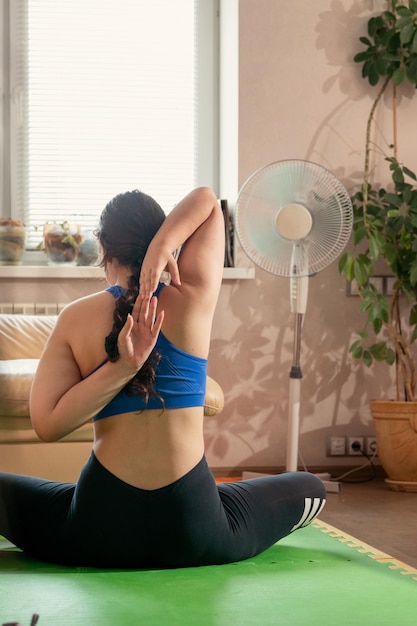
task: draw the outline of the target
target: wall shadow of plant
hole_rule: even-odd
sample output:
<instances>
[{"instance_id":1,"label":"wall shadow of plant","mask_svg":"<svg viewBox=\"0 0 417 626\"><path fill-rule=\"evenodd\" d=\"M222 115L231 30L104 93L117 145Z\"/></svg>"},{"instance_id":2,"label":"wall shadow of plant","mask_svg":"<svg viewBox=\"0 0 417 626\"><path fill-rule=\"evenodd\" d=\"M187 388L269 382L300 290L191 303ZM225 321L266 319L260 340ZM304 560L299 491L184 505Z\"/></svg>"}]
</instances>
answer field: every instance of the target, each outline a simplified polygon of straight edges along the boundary
<instances>
[{"instance_id":1,"label":"wall shadow of plant","mask_svg":"<svg viewBox=\"0 0 417 626\"><path fill-rule=\"evenodd\" d=\"M233 325L232 334L225 339L214 338L211 345L210 362L214 364L214 377L218 379L225 392L225 410L217 417L206 421L205 435L207 448L218 460L227 458L234 451L239 457L239 462L257 466L260 457L263 465L283 464L286 448L286 436L289 407L288 390L294 338L293 321L289 308L289 280L256 269L256 280L245 286L239 285L231 287L220 309L229 311L228 328ZM323 293L332 290L344 293L345 283L334 264L310 280L308 305L302 332L301 359L303 378L301 385L300 432L302 438L309 439L311 433L328 429L335 433L341 405L352 414L352 420L364 421L355 408L359 402L366 401L366 389L363 376L358 377L358 382L352 383L352 365L348 350L351 341L350 312L342 308L339 326L335 328L333 308L325 307Z\"/></svg>"},{"instance_id":2,"label":"wall shadow of plant","mask_svg":"<svg viewBox=\"0 0 417 626\"><path fill-rule=\"evenodd\" d=\"M284 353L288 342L286 323L276 324L276 293L263 286L265 276L258 276L257 270L257 277L247 285L237 284L231 287L220 309L228 311L227 327L233 327L232 334L226 340L213 338L210 350L210 362L215 362L216 376L224 380L225 400L225 409L215 422L206 422L206 445L217 457L224 458L230 450L230 446L242 445L245 456L269 445L274 430L271 426L282 413L282 405L286 395L279 392L283 384L284 370L277 362L276 355ZM265 277L268 284L269 276Z\"/></svg>"}]
</instances>

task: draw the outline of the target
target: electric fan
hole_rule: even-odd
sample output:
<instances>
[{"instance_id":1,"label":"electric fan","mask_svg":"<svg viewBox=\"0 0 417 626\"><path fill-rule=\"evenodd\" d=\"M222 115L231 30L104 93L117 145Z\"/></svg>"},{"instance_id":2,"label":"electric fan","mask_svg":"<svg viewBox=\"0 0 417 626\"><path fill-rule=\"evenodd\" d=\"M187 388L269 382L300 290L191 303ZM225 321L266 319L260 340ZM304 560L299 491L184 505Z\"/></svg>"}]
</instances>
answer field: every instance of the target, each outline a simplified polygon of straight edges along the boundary
<instances>
[{"instance_id":1,"label":"electric fan","mask_svg":"<svg viewBox=\"0 0 417 626\"><path fill-rule=\"evenodd\" d=\"M306 311L309 277L330 265L341 253L349 240L353 218L352 206L346 189L332 173L318 164L303 160L283 160L268 165L258 170L245 182L238 195L235 214L236 231L244 252L259 267L273 274L290 278L290 307L294 317L294 333L293 360L290 372L289 403L286 467L287 471L297 471L299 428L300 398L302 372L300 362L301 330L303 317Z\"/></svg>"}]
</instances>

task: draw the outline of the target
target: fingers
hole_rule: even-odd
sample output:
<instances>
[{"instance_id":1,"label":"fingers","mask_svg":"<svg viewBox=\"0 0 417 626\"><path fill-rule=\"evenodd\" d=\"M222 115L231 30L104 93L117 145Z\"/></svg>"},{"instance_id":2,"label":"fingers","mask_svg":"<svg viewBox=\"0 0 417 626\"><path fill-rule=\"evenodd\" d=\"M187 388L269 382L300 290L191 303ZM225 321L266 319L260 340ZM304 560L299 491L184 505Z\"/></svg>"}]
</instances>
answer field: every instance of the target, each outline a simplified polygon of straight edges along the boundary
<instances>
[{"instance_id":1,"label":"fingers","mask_svg":"<svg viewBox=\"0 0 417 626\"><path fill-rule=\"evenodd\" d=\"M159 331L162 323L163 315L163 311L161 311L157 317L157 311L158 301L156 296L145 296L140 294L136 300L131 315L134 323L142 324L146 326L154 333L155 327L157 328L156 335Z\"/></svg>"},{"instance_id":2,"label":"fingers","mask_svg":"<svg viewBox=\"0 0 417 626\"><path fill-rule=\"evenodd\" d=\"M146 303L145 309L143 312L143 323L145 324L152 330L154 326L156 318L157 306L157 299L154 295L150 300L147 296L144 300L144 303ZM143 310L143 305L142 308ZM142 309L141 312L142 314Z\"/></svg>"},{"instance_id":3,"label":"fingers","mask_svg":"<svg viewBox=\"0 0 417 626\"><path fill-rule=\"evenodd\" d=\"M164 254L153 263L151 261L147 263L145 262L140 275L139 286L140 293L145 296L151 296L157 289L162 272L165 271L169 272L171 276L171 282L176 285L181 285L180 276L177 262L171 252L167 254Z\"/></svg>"},{"instance_id":4,"label":"fingers","mask_svg":"<svg viewBox=\"0 0 417 626\"><path fill-rule=\"evenodd\" d=\"M133 307L131 314L135 323L143 322L147 319L149 312L151 297L140 293L136 299L135 303Z\"/></svg>"},{"instance_id":5,"label":"fingers","mask_svg":"<svg viewBox=\"0 0 417 626\"><path fill-rule=\"evenodd\" d=\"M156 290L158 286L159 276L152 270L148 273L143 271L140 276L140 282L139 286L140 294L145 297L150 297Z\"/></svg>"},{"instance_id":6,"label":"fingers","mask_svg":"<svg viewBox=\"0 0 417 626\"><path fill-rule=\"evenodd\" d=\"M157 337L161 329L164 317L164 310L160 311L155 321L154 326L152 330L154 337Z\"/></svg>"},{"instance_id":7,"label":"fingers","mask_svg":"<svg viewBox=\"0 0 417 626\"><path fill-rule=\"evenodd\" d=\"M142 294L138 295L135 301L131 314L133 319L137 322L139 318L141 308L144 298L145 297Z\"/></svg>"},{"instance_id":8,"label":"fingers","mask_svg":"<svg viewBox=\"0 0 417 626\"><path fill-rule=\"evenodd\" d=\"M167 270L170 274L171 278L171 281L176 285L181 285L179 270L177 262L173 256L172 256L167 265Z\"/></svg>"},{"instance_id":9,"label":"fingers","mask_svg":"<svg viewBox=\"0 0 417 626\"><path fill-rule=\"evenodd\" d=\"M126 321L119 334L119 340L125 340L125 339L130 333L132 329L134 321L132 315L128 315Z\"/></svg>"}]
</instances>

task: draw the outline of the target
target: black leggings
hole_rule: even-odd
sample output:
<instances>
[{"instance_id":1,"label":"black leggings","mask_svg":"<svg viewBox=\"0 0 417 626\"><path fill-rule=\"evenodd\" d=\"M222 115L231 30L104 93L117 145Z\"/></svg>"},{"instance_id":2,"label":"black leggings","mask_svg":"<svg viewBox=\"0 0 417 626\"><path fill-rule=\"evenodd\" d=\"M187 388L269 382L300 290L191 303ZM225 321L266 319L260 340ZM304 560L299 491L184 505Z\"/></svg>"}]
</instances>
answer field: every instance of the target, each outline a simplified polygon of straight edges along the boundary
<instances>
[{"instance_id":1,"label":"black leggings","mask_svg":"<svg viewBox=\"0 0 417 626\"><path fill-rule=\"evenodd\" d=\"M92 452L76 485L55 482L24 476L0 473L0 534L30 555L40 559L66 565L108 568L168 568L220 564L249 558L263 551L294 530L311 522L325 504L325 489L320 479L306 472L294 472L217 485L204 457L189 473L171 485L150 491L130 486L105 469Z\"/></svg>"}]
</instances>

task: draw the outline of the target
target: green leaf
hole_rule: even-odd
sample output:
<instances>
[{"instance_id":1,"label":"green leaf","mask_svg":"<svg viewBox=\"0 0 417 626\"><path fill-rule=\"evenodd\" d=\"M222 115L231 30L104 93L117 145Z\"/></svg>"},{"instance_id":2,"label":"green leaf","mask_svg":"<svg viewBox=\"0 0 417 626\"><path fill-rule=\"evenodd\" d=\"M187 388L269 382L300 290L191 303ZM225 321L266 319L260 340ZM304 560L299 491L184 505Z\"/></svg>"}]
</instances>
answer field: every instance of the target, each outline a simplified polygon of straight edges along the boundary
<instances>
[{"instance_id":1,"label":"green leaf","mask_svg":"<svg viewBox=\"0 0 417 626\"><path fill-rule=\"evenodd\" d=\"M341 257L338 264L340 273L345 275L348 280L352 281L354 277L353 270L353 259L350 254L346 252Z\"/></svg>"},{"instance_id":2,"label":"green leaf","mask_svg":"<svg viewBox=\"0 0 417 626\"><path fill-rule=\"evenodd\" d=\"M354 245L357 246L362 240L366 238L367 234L367 231L364 225L360 227L356 228L355 232L354 230L353 241Z\"/></svg>"},{"instance_id":3,"label":"green leaf","mask_svg":"<svg viewBox=\"0 0 417 626\"><path fill-rule=\"evenodd\" d=\"M416 286L417 282L417 264L414 264L410 272L410 282L413 287Z\"/></svg>"},{"instance_id":4,"label":"green leaf","mask_svg":"<svg viewBox=\"0 0 417 626\"><path fill-rule=\"evenodd\" d=\"M351 346L349 351L351 355L354 360L358 360L362 358L363 350L362 345L360 341L355 341Z\"/></svg>"},{"instance_id":5,"label":"green leaf","mask_svg":"<svg viewBox=\"0 0 417 626\"><path fill-rule=\"evenodd\" d=\"M393 206L397 209L400 208L401 204L402 204L402 200L398 194L394 193L387 193L384 199L386 203ZM398 177L398 173L394 171L393 177ZM401 171L401 175L402 177L402 173Z\"/></svg>"},{"instance_id":6,"label":"green leaf","mask_svg":"<svg viewBox=\"0 0 417 626\"><path fill-rule=\"evenodd\" d=\"M394 350L390 349L388 349L385 357L385 361L386 361L388 365L393 365L396 360L396 355Z\"/></svg>"},{"instance_id":7,"label":"green leaf","mask_svg":"<svg viewBox=\"0 0 417 626\"><path fill-rule=\"evenodd\" d=\"M392 244L388 243L385 247L385 258L388 264L391 266L394 264L398 256L396 247Z\"/></svg>"},{"instance_id":8,"label":"green leaf","mask_svg":"<svg viewBox=\"0 0 417 626\"><path fill-rule=\"evenodd\" d=\"M412 39L414 35L414 26L413 22L408 19L402 19L404 20L399 19L396 24L399 29L401 29L400 35L400 39L402 44L408 44Z\"/></svg>"},{"instance_id":9,"label":"green leaf","mask_svg":"<svg viewBox=\"0 0 417 626\"><path fill-rule=\"evenodd\" d=\"M409 58L408 63L406 68L407 78L410 83L417 86L417 50L413 50L413 51ZM417 45L417 37L415 37L413 41L413 48Z\"/></svg>"},{"instance_id":10,"label":"green leaf","mask_svg":"<svg viewBox=\"0 0 417 626\"><path fill-rule=\"evenodd\" d=\"M372 323L372 325L375 335L378 335L381 330L382 326L382 321L380 318L376 318Z\"/></svg>"},{"instance_id":11,"label":"green leaf","mask_svg":"<svg viewBox=\"0 0 417 626\"><path fill-rule=\"evenodd\" d=\"M354 62L358 63L365 62L369 57L369 52L367 51L363 51L358 53L353 57Z\"/></svg>"},{"instance_id":12,"label":"green leaf","mask_svg":"<svg viewBox=\"0 0 417 626\"><path fill-rule=\"evenodd\" d=\"M375 260L375 261L379 258L381 251L382 248L380 238L379 238L376 233L374 237L374 235L369 235L369 249L371 258Z\"/></svg>"},{"instance_id":13,"label":"green leaf","mask_svg":"<svg viewBox=\"0 0 417 626\"><path fill-rule=\"evenodd\" d=\"M372 354L367 350L366 349L363 353L362 358L365 365L365 366L369 367L372 365L373 359Z\"/></svg>"},{"instance_id":14,"label":"green leaf","mask_svg":"<svg viewBox=\"0 0 417 626\"><path fill-rule=\"evenodd\" d=\"M409 316L409 324L412 325L413 325L417 324L417 304L416 304L411 308Z\"/></svg>"},{"instance_id":15,"label":"green leaf","mask_svg":"<svg viewBox=\"0 0 417 626\"><path fill-rule=\"evenodd\" d=\"M353 276L356 280L359 285L363 285L367 283L369 276L369 270L361 257L353 260Z\"/></svg>"},{"instance_id":16,"label":"green leaf","mask_svg":"<svg viewBox=\"0 0 417 626\"><path fill-rule=\"evenodd\" d=\"M403 170L405 174L414 180L416 180L417 182L417 177L415 173L411 170L409 169L405 166L403 166Z\"/></svg>"},{"instance_id":17,"label":"green leaf","mask_svg":"<svg viewBox=\"0 0 417 626\"><path fill-rule=\"evenodd\" d=\"M378 21L376 17L371 17L368 21L368 33L373 39L374 37L378 27Z\"/></svg>"},{"instance_id":18,"label":"green leaf","mask_svg":"<svg viewBox=\"0 0 417 626\"><path fill-rule=\"evenodd\" d=\"M409 8L401 5L396 7L397 13L402 17L407 17L407 18L411 16L411 12Z\"/></svg>"},{"instance_id":19,"label":"green leaf","mask_svg":"<svg viewBox=\"0 0 417 626\"><path fill-rule=\"evenodd\" d=\"M348 253L344 252L341 256L338 263L338 269L340 273L344 273L344 270L347 264L348 257Z\"/></svg>"},{"instance_id":20,"label":"green leaf","mask_svg":"<svg viewBox=\"0 0 417 626\"><path fill-rule=\"evenodd\" d=\"M394 81L395 85L399 85L405 80L406 76L406 72L405 68L401 67L399 67L394 71L392 76Z\"/></svg>"},{"instance_id":21,"label":"green leaf","mask_svg":"<svg viewBox=\"0 0 417 626\"><path fill-rule=\"evenodd\" d=\"M417 0L409 0L409 7L412 12L417 13Z\"/></svg>"},{"instance_id":22,"label":"green leaf","mask_svg":"<svg viewBox=\"0 0 417 626\"><path fill-rule=\"evenodd\" d=\"M395 167L395 169L393 169L392 178L395 183L403 183L404 181L404 176L401 168L399 167Z\"/></svg>"},{"instance_id":23,"label":"green leaf","mask_svg":"<svg viewBox=\"0 0 417 626\"><path fill-rule=\"evenodd\" d=\"M361 70L362 78L368 78L370 68L371 64L369 61L366 61L362 67L362 72Z\"/></svg>"},{"instance_id":24,"label":"green leaf","mask_svg":"<svg viewBox=\"0 0 417 626\"><path fill-rule=\"evenodd\" d=\"M373 86L374 86L378 83L380 76L380 75L377 68L375 64L371 64L369 67L369 73L368 77L369 83Z\"/></svg>"},{"instance_id":25,"label":"green leaf","mask_svg":"<svg viewBox=\"0 0 417 626\"><path fill-rule=\"evenodd\" d=\"M375 359L380 361L385 359L386 352L387 350L385 341L383 341L375 344L369 348L370 351Z\"/></svg>"}]
</instances>

